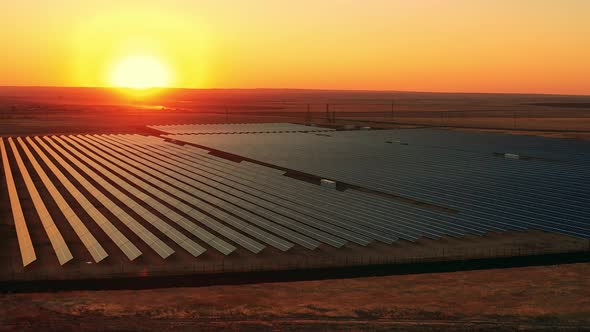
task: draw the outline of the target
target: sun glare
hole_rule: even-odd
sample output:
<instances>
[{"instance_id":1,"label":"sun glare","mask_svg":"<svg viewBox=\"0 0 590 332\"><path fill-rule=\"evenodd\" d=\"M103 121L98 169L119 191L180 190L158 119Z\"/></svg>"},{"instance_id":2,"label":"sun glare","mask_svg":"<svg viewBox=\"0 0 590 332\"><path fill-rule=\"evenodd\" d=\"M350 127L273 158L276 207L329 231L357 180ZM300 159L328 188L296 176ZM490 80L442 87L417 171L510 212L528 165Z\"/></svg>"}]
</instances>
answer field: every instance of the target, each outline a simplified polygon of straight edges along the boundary
<instances>
[{"instance_id":1,"label":"sun glare","mask_svg":"<svg viewBox=\"0 0 590 332\"><path fill-rule=\"evenodd\" d=\"M116 63L111 73L111 84L115 87L142 89L165 87L170 86L170 71L159 59L149 56L130 56Z\"/></svg>"}]
</instances>

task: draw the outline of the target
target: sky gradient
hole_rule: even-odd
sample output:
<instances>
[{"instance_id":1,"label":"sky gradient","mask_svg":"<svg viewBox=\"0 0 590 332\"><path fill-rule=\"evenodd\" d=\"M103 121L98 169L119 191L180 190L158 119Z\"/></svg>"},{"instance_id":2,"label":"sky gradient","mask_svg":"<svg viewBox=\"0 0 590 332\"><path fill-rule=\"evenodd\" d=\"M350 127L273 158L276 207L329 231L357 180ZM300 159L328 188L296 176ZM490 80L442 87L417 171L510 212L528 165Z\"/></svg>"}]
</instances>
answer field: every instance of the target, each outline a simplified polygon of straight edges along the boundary
<instances>
[{"instance_id":1,"label":"sky gradient","mask_svg":"<svg viewBox=\"0 0 590 332\"><path fill-rule=\"evenodd\" d=\"M145 56L156 59L169 70L169 85L175 87L200 88L297 88L477 92L508 92L574 94L590 94L590 1L582 0L551 1L547 0L424 0L420 1L378 0L325 0L321 1L251 0L82 1L64 0L42 1L22 0L2 3L0 13L0 85L71 86L111 86L113 70L121 60L133 56Z\"/></svg>"}]
</instances>

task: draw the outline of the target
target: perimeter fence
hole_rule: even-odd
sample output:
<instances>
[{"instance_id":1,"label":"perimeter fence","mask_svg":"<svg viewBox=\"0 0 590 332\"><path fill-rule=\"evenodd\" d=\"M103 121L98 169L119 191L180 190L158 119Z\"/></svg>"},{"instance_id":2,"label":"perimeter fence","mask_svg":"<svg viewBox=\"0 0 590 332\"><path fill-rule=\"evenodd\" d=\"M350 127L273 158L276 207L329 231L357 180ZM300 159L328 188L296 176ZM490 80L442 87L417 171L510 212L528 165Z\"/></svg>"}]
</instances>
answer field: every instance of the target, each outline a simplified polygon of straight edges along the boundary
<instances>
[{"instance_id":1,"label":"perimeter fence","mask_svg":"<svg viewBox=\"0 0 590 332\"><path fill-rule=\"evenodd\" d=\"M301 255L281 258L277 256L273 259L250 259L242 260L236 257L226 257L215 260L202 260L195 258L194 263L172 262L155 265L137 264L129 262L104 266L84 265L61 267L57 264L52 268L34 271L3 270L0 276L0 281L61 280L96 279L128 278L133 277L158 277L184 275L233 273L283 271L297 271L317 269L340 268L349 268L367 266L445 262L509 258L561 254L581 253L590 255L590 240L582 240L575 243L557 245L550 247L513 246L497 247L448 247L412 250L389 255L343 255L333 256Z\"/></svg>"},{"instance_id":2,"label":"perimeter fence","mask_svg":"<svg viewBox=\"0 0 590 332\"><path fill-rule=\"evenodd\" d=\"M342 103L308 104L304 103L287 103L276 106L264 108L263 112L237 105L223 106L218 112L225 113L229 123L238 116L250 115L274 117L285 117L292 118L299 122L309 124L314 123L340 125L344 124L389 125L408 125L463 128L517 130L562 131L583 132L590 131L590 108L563 108L557 109L550 107L533 108L529 106L522 109L509 108L488 110L475 107L468 109L449 109L433 107L422 107L395 104Z\"/></svg>"},{"instance_id":3,"label":"perimeter fence","mask_svg":"<svg viewBox=\"0 0 590 332\"><path fill-rule=\"evenodd\" d=\"M530 104L489 107L476 105L440 106L430 103L422 104L398 102L382 103L360 102L286 102L236 100L231 103L214 102L184 106L165 106L127 105L123 107L113 106L114 113L109 113L109 117L134 115L147 121L161 121L162 114L169 114L171 123L191 121L187 117L178 118L179 114L186 115L193 114L195 123L211 121L229 123L261 121L294 122L307 124L338 125L350 124L372 126L394 126L401 125L485 129L581 132L590 132L590 106L582 104L571 107L562 107ZM0 108L0 119L45 119L87 117L102 112L88 107L72 107L67 109L59 106L38 105L25 107L8 107ZM214 119L201 119L197 116L216 115Z\"/></svg>"}]
</instances>

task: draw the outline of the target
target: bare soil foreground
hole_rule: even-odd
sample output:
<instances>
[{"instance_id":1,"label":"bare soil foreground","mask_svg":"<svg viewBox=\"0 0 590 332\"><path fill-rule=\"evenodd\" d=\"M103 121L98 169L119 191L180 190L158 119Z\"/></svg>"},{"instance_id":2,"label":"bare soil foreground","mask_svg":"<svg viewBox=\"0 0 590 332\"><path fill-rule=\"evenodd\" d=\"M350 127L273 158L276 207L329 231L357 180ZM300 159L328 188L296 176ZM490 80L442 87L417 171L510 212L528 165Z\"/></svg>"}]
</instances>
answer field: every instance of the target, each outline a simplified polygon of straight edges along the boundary
<instances>
[{"instance_id":1,"label":"bare soil foreground","mask_svg":"<svg viewBox=\"0 0 590 332\"><path fill-rule=\"evenodd\" d=\"M517 330L576 331L590 330L590 263L580 263L551 266L514 268L446 273L436 273L350 279L272 283L247 285L112 291L82 291L51 293L7 294L0 295L0 330L7 331L74 330L145 331L229 329L282 331L301 330L323 331L328 330L359 330L388 331L394 330L509 331Z\"/></svg>"}]
</instances>

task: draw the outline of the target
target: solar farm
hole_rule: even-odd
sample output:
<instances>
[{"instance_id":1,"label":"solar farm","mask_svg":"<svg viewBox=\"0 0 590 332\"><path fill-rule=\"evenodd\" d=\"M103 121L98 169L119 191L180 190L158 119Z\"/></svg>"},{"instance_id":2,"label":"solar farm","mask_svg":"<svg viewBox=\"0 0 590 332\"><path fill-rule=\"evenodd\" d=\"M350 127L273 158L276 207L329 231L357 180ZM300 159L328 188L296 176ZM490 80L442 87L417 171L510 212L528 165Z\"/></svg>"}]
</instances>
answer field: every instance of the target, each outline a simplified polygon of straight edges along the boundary
<instances>
[{"instance_id":1,"label":"solar farm","mask_svg":"<svg viewBox=\"0 0 590 332\"><path fill-rule=\"evenodd\" d=\"M191 124L169 125L155 125L147 126L150 128L172 134L232 134L255 133L280 133L329 131L334 129L284 123L241 123L239 124Z\"/></svg>"},{"instance_id":2,"label":"solar farm","mask_svg":"<svg viewBox=\"0 0 590 332\"><path fill-rule=\"evenodd\" d=\"M1 280L68 279L283 270L457 260L586 251L590 242L590 180L587 175L589 142L428 129L364 130L341 130L284 123L257 124L167 125L148 126L153 134L101 134L4 137L0 142L2 157L2 184L0 212L3 239L0 257Z\"/></svg>"}]
</instances>

